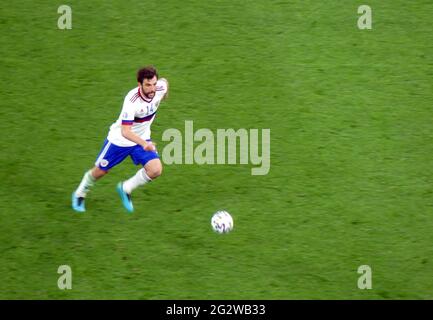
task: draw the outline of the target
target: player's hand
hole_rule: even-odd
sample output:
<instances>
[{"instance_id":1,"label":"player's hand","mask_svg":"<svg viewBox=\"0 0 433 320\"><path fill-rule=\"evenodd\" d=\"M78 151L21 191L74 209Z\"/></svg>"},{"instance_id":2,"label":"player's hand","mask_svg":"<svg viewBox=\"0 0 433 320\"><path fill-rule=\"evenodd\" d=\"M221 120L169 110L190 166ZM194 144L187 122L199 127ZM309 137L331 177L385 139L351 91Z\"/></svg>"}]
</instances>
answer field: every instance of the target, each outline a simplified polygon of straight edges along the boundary
<instances>
[{"instance_id":1,"label":"player's hand","mask_svg":"<svg viewBox=\"0 0 433 320\"><path fill-rule=\"evenodd\" d=\"M155 144L154 144L151 142L147 142L145 146L144 147L143 146L144 150L149 151L155 151L156 149Z\"/></svg>"}]
</instances>

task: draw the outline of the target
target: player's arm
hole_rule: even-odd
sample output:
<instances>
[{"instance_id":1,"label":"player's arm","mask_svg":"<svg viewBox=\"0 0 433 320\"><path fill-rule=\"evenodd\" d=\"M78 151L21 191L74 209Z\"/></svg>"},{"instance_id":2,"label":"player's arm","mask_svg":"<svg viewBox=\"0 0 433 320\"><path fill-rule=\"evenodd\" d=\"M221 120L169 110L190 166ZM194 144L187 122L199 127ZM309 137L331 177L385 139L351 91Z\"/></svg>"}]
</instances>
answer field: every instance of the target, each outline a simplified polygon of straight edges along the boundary
<instances>
[{"instance_id":1,"label":"player's arm","mask_svg":"<svg viewBox=\"0 0 433 320\"><path fill-rule=\"evenodd\" d=\"M166 92L163 97L162 100L166 99L168 97L169 85L168 80L165 78L161 78L158 80L164 81L166 85Z\"/></svg>"},{"instance_id":2,"label":"player's arm","mask_svg":"<svg viewBox=\"0 0 433 320\"><path fill-rule=\"evenodd\" d=\"M131 130L131 125L123 125L122 124L121 129L122 136L131 141L137 144L142 146L145 150L149 150L150 151L155 150L153 143L150 143L145 140L141 138Z\"/></svg>"}]
</instances>

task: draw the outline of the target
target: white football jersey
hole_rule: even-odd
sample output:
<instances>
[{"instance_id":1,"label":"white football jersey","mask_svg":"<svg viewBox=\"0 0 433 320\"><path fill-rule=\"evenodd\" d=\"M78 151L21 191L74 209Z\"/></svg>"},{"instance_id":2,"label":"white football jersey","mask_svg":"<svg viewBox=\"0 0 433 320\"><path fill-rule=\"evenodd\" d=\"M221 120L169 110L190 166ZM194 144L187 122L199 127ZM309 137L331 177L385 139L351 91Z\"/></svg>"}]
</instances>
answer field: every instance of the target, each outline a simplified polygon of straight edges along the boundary
<instances>
[{"instance_id":1,"label":"white football jersey","mask_svg":"<svg viewBox=\"0 0 433 320\"><path fill-rule=\"evenodd\" d=\"M126 95L120 115L117 121L111 125L107 139L113 144L123 147L135 146L137 144L123 137L121 133L121 125L132 125L131 130L140 137L145 140L150 139L151 133L150 127L156 115L160 103L167 91L167 83L163 80L157 80L155 95L152 100L146 100L141 94L138 86L132 90Z\"/></svg>"}]
</instances>

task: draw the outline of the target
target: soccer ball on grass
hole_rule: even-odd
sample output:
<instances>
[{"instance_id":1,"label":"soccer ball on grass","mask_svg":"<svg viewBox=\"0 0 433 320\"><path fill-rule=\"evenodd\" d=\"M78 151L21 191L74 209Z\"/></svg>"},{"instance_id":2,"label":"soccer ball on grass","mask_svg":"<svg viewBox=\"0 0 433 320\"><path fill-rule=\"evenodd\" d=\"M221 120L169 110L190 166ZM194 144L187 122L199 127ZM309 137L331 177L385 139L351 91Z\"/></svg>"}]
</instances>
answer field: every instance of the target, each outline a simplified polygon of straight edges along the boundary
<instances>
[{"instance_id":1,"label":"soccer ball on grass","mask_svg":"<svg viewBox=\"0 0 433 320\"><path fill-rule=\"evenodd\" d=\"M212 217L211 221L211 225L214 231L221 234L223 233L227 233L233 230L234 224L232 216L226 211L217 211Z\"/></svg>"}]
</instances>

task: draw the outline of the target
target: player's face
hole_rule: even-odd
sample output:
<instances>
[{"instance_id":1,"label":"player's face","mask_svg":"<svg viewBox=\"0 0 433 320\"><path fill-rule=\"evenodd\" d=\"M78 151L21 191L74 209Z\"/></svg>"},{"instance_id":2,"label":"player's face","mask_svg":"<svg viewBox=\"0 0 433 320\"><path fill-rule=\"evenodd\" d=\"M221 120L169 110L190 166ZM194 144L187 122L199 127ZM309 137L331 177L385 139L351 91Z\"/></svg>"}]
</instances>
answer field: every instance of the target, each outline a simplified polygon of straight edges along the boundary
<instances>
[{"instance_id":1,"label":"player's face","mask_svg":"<svg viewBox=\"0 0 433 320\"><path fill-rule=\"evenodd\" d=\"M142 92L146 98L151 99L155 96L156 88L157 78L155 75L154 78L150 79L144 79L142 84L140 85L141 87Z\"/></svg>"}]
</instances>

